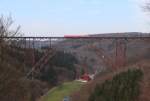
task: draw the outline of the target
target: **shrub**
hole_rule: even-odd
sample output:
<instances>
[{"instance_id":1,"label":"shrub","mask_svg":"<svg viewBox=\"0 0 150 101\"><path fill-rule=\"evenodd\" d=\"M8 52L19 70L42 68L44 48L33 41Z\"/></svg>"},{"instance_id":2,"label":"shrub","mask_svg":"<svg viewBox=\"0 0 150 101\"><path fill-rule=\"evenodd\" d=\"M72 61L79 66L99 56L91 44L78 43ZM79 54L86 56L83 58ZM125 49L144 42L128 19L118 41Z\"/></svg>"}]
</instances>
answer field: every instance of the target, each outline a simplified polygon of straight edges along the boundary
<instances>
[{"instance_id":1,"label":"shrub","mask_svg":"<svg viewBox=\"0 0 150 101\"><path fill-rule=\"evenodd\" d=\"M140 81L143 74L141 70L137 69L133 70L128 70L127 72L123 72L119 74L118 74L114 77L113 78L113 79L108 81L107 79L102 85L98 85L96 86L94 91L89 98L89 101L137 101L137 97L139 96L140 92L139 81Z\"/></svg>"}]
</instances>

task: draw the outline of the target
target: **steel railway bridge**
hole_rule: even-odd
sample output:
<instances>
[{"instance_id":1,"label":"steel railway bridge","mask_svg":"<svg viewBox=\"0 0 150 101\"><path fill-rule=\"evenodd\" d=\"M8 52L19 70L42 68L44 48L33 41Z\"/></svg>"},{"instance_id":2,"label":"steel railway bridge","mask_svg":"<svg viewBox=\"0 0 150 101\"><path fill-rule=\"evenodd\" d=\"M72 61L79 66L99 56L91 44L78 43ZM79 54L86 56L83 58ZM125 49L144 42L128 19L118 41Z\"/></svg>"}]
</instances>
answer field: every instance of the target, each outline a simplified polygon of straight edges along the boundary
<instances>
[{"instance_id":1,"label":"steel railway bridge","mask_svg":"<svg viewBox=\"0 0 150 101\"><path fill-rule=\"evenodd\" d=\"M112 62L111 58L108 57L103 50L104 49L99 49L94 46L90 45L88 47L95 50L96 54L103 59L103 63L104 62L110 66L117 69L118 67L122 67L125 66L126 62L126 52L127 46L126 48L127 43L126 42L130 40L134 40L136 39L141 40L146 39L150 39L150 37L135 36L133 37L0 37L0 43L4 40L9 42L10 41L15 44L16 47L19 47L23 49L27 49L28 57L29 58L32 65L32 69L28 72L27 77L29 77L35 73L36 72L37 72L47 64L48 60L50 60L55 54L55 49L54 44L53 46L54 41L58 41L69 40L90 40L92 43L92 40L99 40L108 39L113 40L113 41L115 45L115 57L113 57L113 60L115 60L115 62ZM40 60L36 61L34 56L36 48L42 48L42 40L47 46L48 47L43 56L41 56ZM3 50L3 46L0 44L1 47L0 47L2 51L1 54L3 54L2 52L6 50ZM73 42L69 44L72 44L73 46ZM107 58L102 58L104 56ZM63 47L62 45L61 47ZM2 60L2 57L1 58Z\"/></svg>"}]
</instances>

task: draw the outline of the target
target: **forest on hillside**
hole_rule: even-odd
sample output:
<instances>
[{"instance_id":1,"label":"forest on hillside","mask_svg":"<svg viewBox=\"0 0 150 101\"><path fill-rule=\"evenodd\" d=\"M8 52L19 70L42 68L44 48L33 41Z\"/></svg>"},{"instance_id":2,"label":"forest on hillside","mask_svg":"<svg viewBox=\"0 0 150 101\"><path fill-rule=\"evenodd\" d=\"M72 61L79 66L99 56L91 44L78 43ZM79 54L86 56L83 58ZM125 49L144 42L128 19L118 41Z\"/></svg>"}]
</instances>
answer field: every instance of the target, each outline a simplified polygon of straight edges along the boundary
<instances>
[{"instance_id":1,"label":"forest on hillside","mask_svg":"<svg viewBox=\"0 0 150 101\"><path fill-rule=\"evenodd\" d=\"M70 81L75 79L76 74L76 70L74 66L74 64L78 62L76 58L72 55L68 53L64 53L63 51L55 51L56 54L54 56L45 66L40 72L37 76L33 76L33 78L27 77L28 72L31 71L32 67L31 61L28 55L27 54L28 50L33 50L28 48L26 49L16 46L19 41L13 40L9 40L2 37L12 37L23 36L19 31L19 27L18 27L14 30L10 30L11 25L12 27L13 21L11 17L5 18L2 16L0 19L0 69L0 100L3 101L35 101L38 99L45 93L50 89L55 86L64 82L65 81ZM41 57L45 54L44 51L35 50L35 61L39 61Z\"/></svg>"}]
</instances>

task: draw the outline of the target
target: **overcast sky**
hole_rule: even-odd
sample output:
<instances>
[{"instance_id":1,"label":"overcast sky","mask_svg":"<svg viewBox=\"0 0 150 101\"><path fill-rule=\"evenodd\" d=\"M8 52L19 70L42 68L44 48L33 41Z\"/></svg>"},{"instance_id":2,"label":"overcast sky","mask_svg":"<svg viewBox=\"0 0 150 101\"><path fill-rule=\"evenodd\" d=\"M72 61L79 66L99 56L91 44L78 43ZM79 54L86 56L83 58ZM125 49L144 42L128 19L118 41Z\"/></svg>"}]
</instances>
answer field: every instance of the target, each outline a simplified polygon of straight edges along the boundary
<instances>
[{"instance_id":1,"label":"overcast sky","mask_svg":"<svg viewBox=\"0 0 150 101\"><path fill-rule=\"evenodd\" d=\"M90 34L100 33L119 32L135 32L139 31L142 32L149 31L149 26L148 21L146 17L146 14L143 13L141 7L140 7L142 3L137 0L0 0L0 14L7 15L11 14L14 20L16 25L18 24L21 25L21 31L27 36L60 36L73 34L77 35Z\"/></svg>"}]
</instances>

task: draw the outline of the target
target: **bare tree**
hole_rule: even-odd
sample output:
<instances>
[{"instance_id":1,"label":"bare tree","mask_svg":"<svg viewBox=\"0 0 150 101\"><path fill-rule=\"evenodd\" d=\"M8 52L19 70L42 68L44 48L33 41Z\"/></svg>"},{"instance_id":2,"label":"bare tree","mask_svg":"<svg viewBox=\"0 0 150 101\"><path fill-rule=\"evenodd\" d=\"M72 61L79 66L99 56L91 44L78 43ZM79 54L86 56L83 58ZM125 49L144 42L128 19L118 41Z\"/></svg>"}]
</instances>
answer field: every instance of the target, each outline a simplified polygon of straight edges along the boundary
<instances>
[{"instance_id":1,"label":"bare tree","mask_svg":"<svg viewBox=\"0 0 150 101\"><path fill-rule=\"evenodd\" d=\"M143 6L142 7L144 11L145 12L150 13L150 0L145 0Z\"/></svg>"},{"instance_id":2,"label":"bare tree","mask_svg":"<svg viewBox=\"0 0 150 101\"><path fill-rule=\"evenodd\" d=\"M19 36L23 35L19 32L20 30L20 26L17 26L17 27L13 29L11 28L14 22L12 19L11 15L7 17L4 17L2 14L0 17L0 57L4 57L2 56L3 54L3 50L4 50L6 45L9 43L10 44L11 43L12 45L12 40L5 40L4 37L11 37Z\"/></svg>"},{"instance_id":3,"label":"bare tree","mask_svg":"<svg viewBox=\"0 0 150 101\"><path fill-rule=\"evenodd\" d=\"M19 33L20 27L19 25L16 29L12 30L10 29L12 26L14 22L13 21L11 16L7 17L5 17L2 15L1 14L0 21L0 37L11 37L21 35L21 33Z\"/></svg>"}]
</instances>

